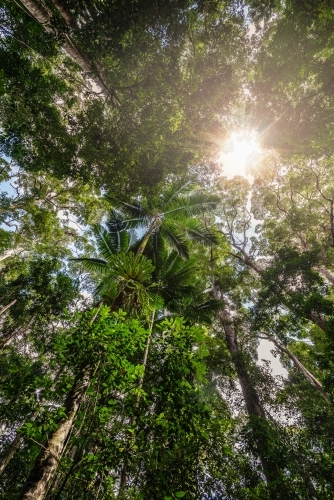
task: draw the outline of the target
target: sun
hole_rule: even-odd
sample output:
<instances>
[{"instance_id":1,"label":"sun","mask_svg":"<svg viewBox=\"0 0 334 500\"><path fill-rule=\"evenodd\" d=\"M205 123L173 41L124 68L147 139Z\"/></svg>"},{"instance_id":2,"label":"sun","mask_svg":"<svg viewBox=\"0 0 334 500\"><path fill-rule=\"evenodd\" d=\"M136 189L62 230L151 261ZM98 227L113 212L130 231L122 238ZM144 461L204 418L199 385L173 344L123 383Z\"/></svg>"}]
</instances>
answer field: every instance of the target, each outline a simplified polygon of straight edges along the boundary
<instances>
[{"instance_id":1,"label":"sun","mask_svg":"<svg viewBox=\"0 0 334 500\"><path fill-rule=\"evenodd\" d=\"M240 133L234 132L226 143L227 147L221 153L219 156L219 160L222 165L223 173L228 177L232 177L236 175L240 175L247 177L246 169L248 160L252 155L260 152L260 147L256 139L256 135L254 132L248 133Z\"/></svg>"},{"instance_id":2,"label":"sun","mask_svg":"<svg viewBox=\"0 0 334 500\"><path fill-rule=\"evenodd\" d=\"M250 135L249 137L241 136L236 133L233 133L231 139L233 145L233 149L232 154L239 160L245 162L251 154L259 151L259 146L257 142L254 134Z\"/></svg>"}]
</instances>

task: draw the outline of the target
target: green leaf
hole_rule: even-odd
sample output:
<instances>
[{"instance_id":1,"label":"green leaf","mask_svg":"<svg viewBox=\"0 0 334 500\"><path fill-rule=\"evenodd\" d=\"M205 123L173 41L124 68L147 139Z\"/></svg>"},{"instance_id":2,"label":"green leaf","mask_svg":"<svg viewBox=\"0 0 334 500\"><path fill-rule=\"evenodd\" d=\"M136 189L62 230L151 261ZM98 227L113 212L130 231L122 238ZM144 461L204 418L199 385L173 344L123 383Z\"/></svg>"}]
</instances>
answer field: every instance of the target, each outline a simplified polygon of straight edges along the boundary
<instances>
[{"instance_id":1,"label":"green leaf","mask_svg":"<svg viewBox=\"0 0 334 500\"><path fill-rule=\"evenodd\" d=\"M105 260L94 258L73 258L72 261L82 262L83 266L86 270L90 272L93 271L101 272L105 272L107 268L106 265L107 264Z\"/></svg>"}]
</instances>

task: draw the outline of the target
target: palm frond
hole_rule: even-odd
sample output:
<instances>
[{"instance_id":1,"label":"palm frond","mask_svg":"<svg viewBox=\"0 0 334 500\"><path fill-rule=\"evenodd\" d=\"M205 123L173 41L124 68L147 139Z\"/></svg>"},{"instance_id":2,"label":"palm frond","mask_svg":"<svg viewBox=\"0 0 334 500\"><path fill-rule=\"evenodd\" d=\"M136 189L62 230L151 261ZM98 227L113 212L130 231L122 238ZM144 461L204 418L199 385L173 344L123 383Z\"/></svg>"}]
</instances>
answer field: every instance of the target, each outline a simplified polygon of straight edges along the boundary
<instances>
[{"instance_id":1,"label":"palm frond","mask_svg":"<svg viewBox=\"0 0 334 500\"><path fill-rule=\"evenodd\" d=\"M153 310L153 309L158 310L163 308L165 304L164 300L160 293L159 293L155 290L147 289L146 292L146 301L150 308Z\"/></svg>"},{"instance_id":2,"label":"palm frond","mask_svg":"<svg viewBox=\"0 0 334 500\"><path fill-rule=\"evenodd\" d=\"M111 235L113 233L109 233L107 229L102 226L97 226L94 231L97 245L99 254L108 262L114 254L118 252L117 244Z\"/></svg>"},{"instance_id":3,"label":"palm frond","mask_svg":"<svg viewBox=\"0 0 334 500\"><path fill-rule=\"evenodd\" d=\"M184 298L193 296L197 289L195 285L197 270L194 260L188 260L186 261L180 257L175 250L168 255L165 256L165 260L160 268L156 270L156 274L157 286L168 308L172 304L175 302L176 304L184 300Z\"/></svg>"},{"instance_id":4,"label":"palm frond","mask_svg":"<svg viewBox=\"0 0 334 500\"><path fill-rule=\"evenodd\" d=\"M107 268L107 262L101 259L95 258L73 258L69 260L80 262L82 263L85 270L89 272L106 272Z\"/></svg>"},{"instance_id":5,"label":"palm frond","mask_svg":"<svg viewBox=\"0 0 334 500\"><path fill-rule=\"evenodd\" d=\"M198 297L198 299L193 299L191 303L187 305L183 311L182 310L182 315L187 319L194 321L202 322L211 323L212 317L222 306L222 302L214 299L209 299L203 302L203 297Z\"/></svg>"},{"instance_id":6,"label":"palm frond","mask_svg":"<svg viewBox=\"0 0 334 500\"><path fill-rule=\"evenodd\" d=\"M120 212L114 209L112 209L110 214L110 218L106 224L108 231L112 238L116 240L115 246L118 252L130 250L137 241L136 227L132 227L132 224L128 222ZM112 234L115 234L115 237L113 238ZM127 238L126 233L128 236ZM134 225L137 226L137 224Z\"/></svg>"},{"instance_id":7,"label":"palm frond","mask_svg":"<svg viewBox=\"0 0 334 500\"><path fill-rule=\"evenodd\" d=\"M106 197L111 204L112 208L120 213L124 219L140 219L148 214L140 199L135 199L130 203L124 201L112 196L107 195Z\"/></svg>"},{"instance_id":8,"label":"palm frond","mask_svg":"<svg viewBox=\"0 0 334 500\"><path fill-rule=\"evenodd\" d=\"M173 217L193 217L202 213L213 210L217 205L220 200L218 196L208 193L204 191L199 191L183 196L178 196L170 205L165 215L173 215Z\"/></svg>"},{"instance_id":9,"label":"palm frond","mask_svg":"<svg viewBox=\"0 0 334 500\"><path fill-rule=\"evenodd\" d=\"M175 263L178 259L180 259L179 255L175 250L169 253L165 250L164 253L163 258L164 256L163 266L162 264L161 269L162 273L167 273L168 271L169 270L174 267ZM182 260L182 262L186 262L184 261Z\"/></svg>"},{"instance_id":10,"label":"palm frond","mask_svg":"<svg viewBox=\"0 0 334 500\"><path fill-rule=\"evenodd\" d=\"M178 230L176 225L170 221L164 221L164 223L161 227L160 231L163 237L167 240L168 244L172 249L176 250L180 257L187 259L189 258L189 251L188 244L187 240L184 235L184 232Z\"/></svg>"},{"instance_id":11,"label":"palm frond","mask_svg":"<svg viewBox=\"0 0 334 500\"><path fill-rule=\"evenodd\" d=\"M113 242L114 247L117 249L117 253L124 252L128 251L130 244L130 235L128 231L120 231L114 232L109 234L110 238Z\"/></svg>"},{"instance_id":12,"label":"palm frond","mask_svg":"<svg viewBox=\"0 0 334 500\"><path fill-rule=\"evenodd\" d=\"M150 220L149 216L143 216L132 218L129 214L125 214L113 208L110 213L110 216L106 225L110 233L125 231L129 232L131 236L131 240L134 240L135 236L135 231L133 230L139 229L148 225Z\"/></svg>"},{"instance_id":13,"label":"palm frond","mask_svg":"<svg viewBox=\"0 0 334 500\"><path fill-rule=\"evenodd\" d=\"M195 219L188 219L183 221L177 222L179 223L174 222L175 225L191 239L200 243L204 245L219 244L219 239L218 234L209 228L201 222Z\"/></svg>"},{"instance_id":14,"label":"palm frond","mask_svg":"<svg viewBox=\"0 0 334 500\"><path fill-rule=\"evenodd\" d=\"M186 261L179 256L175 250L168 257L161 270L161 275L165 281L170 280L176 284L181 283L192 283L195 277L197 269L195 262L193 259Z\"/></svg>"},{"instance_id":15,"label":"palm frond","mask_svg":"<svg viewBox=\"0 0 334 500\"><path fill-rule=\"evenodd\" d=\"M102 280L96 288L95 291L95 296L100 296L103 300L112 301L115 299L118 294L118 289L117 284L113 279L112 281L108 275L107 277L106 277Z\"/></svg>"},{"instance_id":16,"label":"palm frond","mask_svg":"<svg viewBox=\"0 0 334 500\"><path fill-rule=\"evenodd\" d=\"M188 193L193 190L193 185L189 182L185 183L173 184L167 186L160 195L158 201L158 206L162 208L166 207L174 200L180 195L184 195Z\"/></svg>"},{"instance_id":17,"label":"palm frond","mask_svg":"<svg viewBox=\"0 0 334 500\"><path fill-rule=\"evenodd\" d=\"M111 209L109 219L108 217L108 221L106 224L108 228L109 232L117 232L122 231L127 229L127 225L126 225L124 217L122 213L115 209Z\"/></svg>"},{"instance_id":18,"label":"palm frond","mask_svg":"<svg viewBox=\"0 0 334 500\"><path fill-rule=\"evenodd\" d=\"M148 216L142 216L144 217L133 218L129 218L124 220L127 226L128 231L129 230L142 230L147 228L150 224L152 219Z\"/></svg>"}]
</instances>

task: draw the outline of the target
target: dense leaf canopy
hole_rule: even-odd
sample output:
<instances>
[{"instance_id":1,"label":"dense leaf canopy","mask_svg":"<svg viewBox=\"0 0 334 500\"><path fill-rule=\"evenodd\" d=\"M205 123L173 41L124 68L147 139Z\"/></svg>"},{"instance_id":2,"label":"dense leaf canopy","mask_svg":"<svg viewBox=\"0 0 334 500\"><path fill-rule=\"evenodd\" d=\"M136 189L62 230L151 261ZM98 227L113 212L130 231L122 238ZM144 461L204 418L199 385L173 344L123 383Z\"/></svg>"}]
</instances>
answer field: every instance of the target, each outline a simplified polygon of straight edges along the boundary
<instances>
[{"instance_id":1,"label":"dense leaf canopy","mask_svg":"<svg viewBox=\"0 0 334 500\"><path fill-rule=\"evenodd\" d=\"M146 0L0 0L0 496L5 500L204 500L332 500L334 487L334 278L333 57L334 17L331 1ZM257 154L248 155L246 171L240 165L257 138Z\"/></svg>"}]
</instances>

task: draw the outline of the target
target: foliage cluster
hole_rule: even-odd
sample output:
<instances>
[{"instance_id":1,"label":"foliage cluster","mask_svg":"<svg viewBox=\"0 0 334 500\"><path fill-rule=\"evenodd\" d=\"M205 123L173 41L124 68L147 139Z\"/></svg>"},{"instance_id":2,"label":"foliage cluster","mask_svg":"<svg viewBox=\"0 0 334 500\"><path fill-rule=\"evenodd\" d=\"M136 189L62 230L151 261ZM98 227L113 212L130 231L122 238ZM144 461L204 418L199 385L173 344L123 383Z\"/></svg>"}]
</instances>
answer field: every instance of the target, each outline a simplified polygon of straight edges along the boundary
<instances>
[{"instance_id":1,"label":"foliage cluster","mask_svg":"<svg viewBox=\"0 0 334 500\"><path fill-rule=\"evenodd\" d=\"M266 500L332 500L334 480L334 363L334 178L332 142L333 130L333 11L325 0L294 1L147 0L143 1L93 0L2 0L0 6L0 417L0 497L5 499L38 500L173 500L177 499ZM216 156L234 130L256 127L260 143L268 149L252 160L251 177L221 177ZM259 362L257 348L267 342L286 375L273 375L269 361Z\"/></svg>"}]
</instances>

